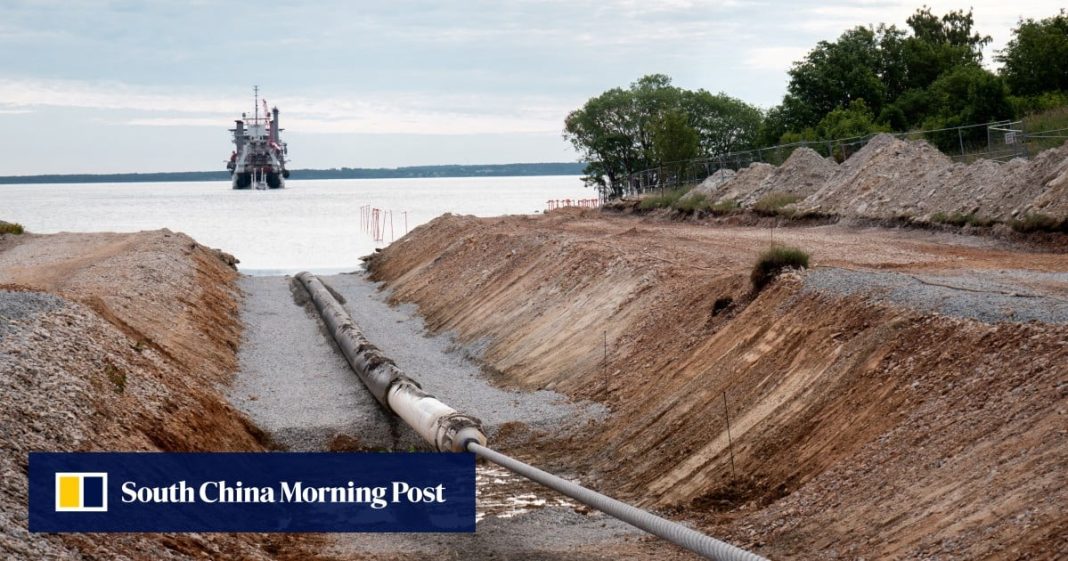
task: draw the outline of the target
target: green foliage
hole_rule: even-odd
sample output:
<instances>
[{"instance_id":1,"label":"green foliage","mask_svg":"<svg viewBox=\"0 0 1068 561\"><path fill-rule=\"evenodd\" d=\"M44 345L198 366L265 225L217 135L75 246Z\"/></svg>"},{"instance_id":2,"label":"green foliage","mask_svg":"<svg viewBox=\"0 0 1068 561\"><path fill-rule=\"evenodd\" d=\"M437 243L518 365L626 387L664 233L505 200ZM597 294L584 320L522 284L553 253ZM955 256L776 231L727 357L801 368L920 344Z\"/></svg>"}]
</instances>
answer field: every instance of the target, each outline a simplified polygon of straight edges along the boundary
<instances>
[{"instance_id":1,"label":"green foliage","mask_svg":"<svg viewBox=\"0 0 1068 561\"><path fill-rule=\"evenodd\" d=\"M888 132L888 127L876 123L873 113L862 98L851 102L847 108L838 108L828 113L817 126L815 133L818 138L827 140L849 138L864 136L878 132Z\"/></svg>"},{"instance_id":2,"label":"green foliage","mask_svg":"<svg viewBox=\"0 0 1068 561\"><path fill-rule=\"evenodd\" d=\"M759 145L758 137L765 117L759 109L742 101L723 94L712 94L704 89L695 91L682 90L682 111L689 117L691 126L699 135L699 152L706 156L710 156L752 149Z\"/></svg>"},{"instance_id":3,"label":"green foliage","mask_svg":"<svg viewBox=\"0 0 1068 561\"><path fill-rule=\"evenodd\" d=\"M981 67L982 49L991 39L974 31L972 12L952 11L940 17L924 6L907 19L909 32L881 24L876 27L857 27L845 32L834 42L822 42L791 69L788 92L781 105L770 112L760 138L766 143L775 132L782 141L798 138L835 139L889 130L904 131L922 126L951 126L1011 118L1015 114L1003 81Z\"/></svg>"},{"instance_id":4,"label":"green foliage","mask_svg":"<svg viewBox=\"0 0 1068 561\"><path fill-rule=\"evenodd\" d=\"M809 267L809 255L799 248L782 245L774 245L761 254L751 272L751 281L754 292L758 292L765 287L784 270L788 268L802 269Z\"/></svg>"},{"instance_id":5,"label":"green foliage","mask_svg":"<svg viewBox=\"0 0 1068 561\"><path fill-rule=\"evenodd\" d=\"M690 91L675 87L667 76L656 74L646 76L631 84L628 89L615 88L588 100L583 107L571 112L565 120L564 136L587 163L585 170L587 184L604 188L611 198L623 195L624 181L631 173L702 155L711 156L726 151L748 149L755 144L763 115L757 108L722 94L714 95L704 90ZM680 174L684 170L676 169L668 172Z\"/></svg>"},{"instance_id":6,"label":"green foliage","mask_svg":"<svg viewBox=\"0 0 1068 561\"><path fill-rule=\"evenodd\" d=\"M17 223L12 223L0 221L0 235L5 234L14 234L19 235L24 233L24 228L21 224Z\"/></svg>"},{"instance_id":7,"label":"green foliage","mask_svg":"<svg viewBox=\"0 0 1068 561\"><path fill-rule=\"evenodd\" d=\"M685 167L685 162L696 157L699 149L699 135L688 123L687 115L678 109L672 109L661 114L652 129L652 135L653 153L655 160L663 164L675 163L675 169L670 170L677 176L681 176Z\"/></svg>"},{"instance_id":8,"label":"green foliage","mask_svg":"<svg viewBox=\"0 0 1068 561\"><path fill-rule=\"evenodd\" d=\"M968 226L977 227L990 227L998 222L994 219L977 216L975 213L963 213L957 212L948 214L943 212L937 212L931 216L931 222L951 225L958 227Z\"/></svg>"},{"instance_id":9,"label":"green foliage","mask_svg":"<svg viewBox=\"0 0 1068 561\"><path fill-rule=\"evenodd\" d=\"M688 192L688 188L680 188L656 195L645 196L637 207L642 210L650 210L660 208L672 208L679 200L682 196Z\"/></svg>"},{"instance_id":10,"label":"green foliage","mask_svg":"<svg viewBox=\"0 0 1068 561\"><path fill-rule=\"evenodd\" d=\"M1052 91L1068 92L1068 13L1063 8L1058 15L1037 21L1033 19L1021 20L1013 31L1013 35L1003 50L995 57L1003 65L1002 74L1015 95L1033 96Z\"/></svg>"},{"instance_id":11,"label":"green foliage","mask_svg":"<svg viewBox=\"0 0 1068 561\"><path fill-rule=\"evenodd\" d=\"M969 65L956 68L944 74L935 81L928 90L931 116L924 121L923 128L931 130L1008 119L1015 115L1009 99L1008 91L1003 79L978 66ZM928 134L928 139L946 152L958 151L962 140L967 145L986 141L987 130L981 126L964 131L946 131Z\"/></svg>"},{"instance_id":12,"label":"green foliage","mask_svg":"<svg viewBox=\"0 0 1068 561\"><path fill-rule=\"evenodd\" d=\"M1021 233L1052 232L1068 232L1068 219L1059 220L1048 215L1042 214L1029 214L1021 217L1010 222L1010 227L1014 230Z\"/></svg>"},{"instance_id":13,"label":"green foliage","mask_svg":"<svg viewBox=\"0 0 1068 561\"><path fill-rule=\"evenodd\" d=\"M752 208L753 212L761 215L770 216L789 214L784 212L786 206L798 202L802 198L792 194L777 192L773 192L763 197L754 204Z\"/></svg>"}]
</instances>

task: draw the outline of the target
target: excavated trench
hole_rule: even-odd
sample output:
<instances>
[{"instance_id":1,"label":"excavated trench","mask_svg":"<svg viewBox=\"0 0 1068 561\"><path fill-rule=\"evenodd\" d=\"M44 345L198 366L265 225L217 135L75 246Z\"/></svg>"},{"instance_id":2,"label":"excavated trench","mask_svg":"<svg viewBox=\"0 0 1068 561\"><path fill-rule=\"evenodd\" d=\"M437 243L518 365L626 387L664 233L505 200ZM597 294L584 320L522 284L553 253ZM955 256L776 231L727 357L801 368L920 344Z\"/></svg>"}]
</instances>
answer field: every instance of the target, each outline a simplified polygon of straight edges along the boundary
<instances>
[{"instance_id":1,"label":"excavated trench","mask_svg":"<svg viewBox=\"0 0 1068 561\"><path fill-rule=\"evenodd\" d=\"M391 289L391 302L417 305L431 332L450 333L459 344L478 345L496 383L523 390L548 390L605 404L613 413L568 435L530 435L515 445L544 462L586 474L594 487L697 523L705 532L775 559L861 557L1040 558L1062 547L1064 486L1056 482L1068 465L1062 430L1068 395L1068 263L1063 256L987 240L938 233L829 226L772 231L755 228L717 228L566 210L539 218L441 217L376 255L369 264L374 277ZM785 275L758 295L751 294L747 275L758 253L775 241L808 249L816 269Z\"/></svg>"},{"instance_id":2,"label":"excavated trench","mask_svg":"<svg viewBox=\"0 0 1068 561\"><path fill-rule=\"evenodd\" d=\"M307 451L428 450L426 443L409 427L386 414L348 366L299 283L289 277L244 277L238 282L245 295L241 315L246 328L239 355L240 369L230 392L230 400L272 436L277 447ZM642 557L660 551L681 558L691 558L669 545L628 543L642 536L641 532L495 466L479 464L476 475L479 530L476 535L330 535L325 554L345 559L370 555L374 558L410 557L459 558L479 557L564 559L575 558L615 558L622 549ZM603 405L575 400L551 391L504 390L490 383L470 351L457 347L450 336L426 334L422 320L410 306L390 307L376 285L360 273L320 277L370 340L429 392L450 405L480 416L491 440L506 447L511 435L538 432L556 435L567 434L606 416ZM569 478L580 483L585 477L572 471ZM544 534L544 541L523 537Z\"/></svg>"}]
</instances>

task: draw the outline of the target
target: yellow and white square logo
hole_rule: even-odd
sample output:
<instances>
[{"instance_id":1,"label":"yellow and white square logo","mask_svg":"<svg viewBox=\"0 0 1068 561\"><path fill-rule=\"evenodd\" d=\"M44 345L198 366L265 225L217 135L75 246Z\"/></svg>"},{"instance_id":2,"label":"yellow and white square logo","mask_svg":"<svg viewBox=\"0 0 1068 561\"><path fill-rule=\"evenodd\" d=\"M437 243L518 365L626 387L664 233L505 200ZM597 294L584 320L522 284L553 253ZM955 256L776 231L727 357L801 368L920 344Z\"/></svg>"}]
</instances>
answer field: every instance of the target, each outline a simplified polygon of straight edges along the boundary
<instances>
[{"instance_id":1,"label":"yellow and white square logo","mask_svg":"<svg viewBox=\"0 0 1068 561\"><path fill-rule=\"evenodd\" d=\"M55 473L55 512L107 512L107 472L88 473L84 472Z\"/></svg>"}]
</instances>

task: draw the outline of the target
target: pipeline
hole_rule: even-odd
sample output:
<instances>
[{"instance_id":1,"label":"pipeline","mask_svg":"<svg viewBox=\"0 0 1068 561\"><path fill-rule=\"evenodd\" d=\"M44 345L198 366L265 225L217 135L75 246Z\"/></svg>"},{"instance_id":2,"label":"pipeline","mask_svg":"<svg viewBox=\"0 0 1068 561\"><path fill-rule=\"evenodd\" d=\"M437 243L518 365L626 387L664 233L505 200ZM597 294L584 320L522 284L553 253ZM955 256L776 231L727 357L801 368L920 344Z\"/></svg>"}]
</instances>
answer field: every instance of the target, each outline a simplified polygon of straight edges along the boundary
<instances>
[{"instance_id":1,"label":"pipeline","mask_svg":"<svg viewBox=\"0 0 1068 561\"><path fill-rule=\"evenodd\" d=\"M636 527L707 558L722 561L769 561L762 557L599 493L585 488L488 448L480 420L458 412L425 392L416 381L408 377L387 357L364 337L347 312L319 278L305 271L296 276L307 290L320 314L349 364L370 392L386 410L398 415L423 438L441 452L469 452Z\"/></svg>"},{"instance_id":2,"label":"pipeline","mask_svg":"<svg viewBox=\"0 0 1068 561\"><path fill-rule=\"evenodd\" d=\"M467 442L487 443L480 420L458 412L424 391L416 381L408 377L387 357L364 337L351 318L318 277L304 271L296 276L306 289L345 358L369 391L386 410L399 416L425 440L443 452L465 452Z\"/></svg>"}]
</instances>

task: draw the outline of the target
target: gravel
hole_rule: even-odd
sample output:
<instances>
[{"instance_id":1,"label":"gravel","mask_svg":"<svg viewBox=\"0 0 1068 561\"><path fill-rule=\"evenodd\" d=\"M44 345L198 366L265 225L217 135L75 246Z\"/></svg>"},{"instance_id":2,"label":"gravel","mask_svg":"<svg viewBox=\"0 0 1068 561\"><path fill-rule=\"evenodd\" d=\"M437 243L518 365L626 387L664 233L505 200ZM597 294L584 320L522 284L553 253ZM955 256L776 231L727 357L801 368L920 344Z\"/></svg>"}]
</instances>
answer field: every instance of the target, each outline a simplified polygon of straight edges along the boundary
<instances>
[{"instance_id":1,"label":"gravel","mask_svg":"<svg viewBox=\"0 0 1068 561\"><path fill-rule=\"evenodd\" d=\"M419 444L418 436L405 426L396 423L382 411L375 400L363 387L326 332L303 291L293 290L291 277L242 277L238 283L245 294L241 314L245 329L238 355L239 370L229 392L231 403L248 414L258 426L270 433L276 444L293 451L319 451L329 449L332 440L341 434L355 439L360 447L384 449L405 449Z\"/></svg>"},{"instance_id":2,"label":"gravel","mask_svg":"<svg viewBox=\"0 0 1068 561\"><path fill-rule=\"evenodd\" d=\"M32 320L38 315L52 310L64 305L64 301L60 298L46 293L36 292L0 290L0 338L4 337L5 333L9 333L15 330L16 325Z\"/></svg>"},{"instance_id":3,"label":"gravel","mask_svg":"<svg viewBox=\"0 0 1068 561\"><path fill-rule=\"evenodd\" d=\"M618 546L627 539L634 540L646 534L620 521L596 512L585 515L568 508L550 507L512 518L499 518L489 517L479 523L478 530L475 534L351 534L337 535L334 548L326 552L341 557L357 553L369 554L407 554L417 558L454 559L521 559L525 561L575 559L617 559L634 555L631 550L622 555ZM661 552L667 546L656 544Z\"/></svg>"},{"instance_id":4,"label":"gravel","mask_svg":"<svg viewBox=\"0 0 1068 561\"><path fill-rule=\"evenodd\" d=\"M1023 270L1004 270L984 271L981 276L975 273L966 275L946 274L906 274L893 272L859 271L828 267L811 270L806 277L804 290L849 295L859 294L876 301L949 316L973 319L989 323L1035 321L1054 324L1068 324L1068 298L1065 293L1068 286L1068 273L1047 273Z\"/></svg>"}]
</instances>

